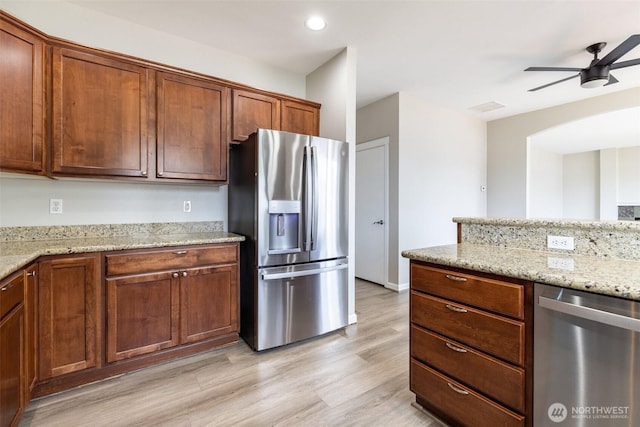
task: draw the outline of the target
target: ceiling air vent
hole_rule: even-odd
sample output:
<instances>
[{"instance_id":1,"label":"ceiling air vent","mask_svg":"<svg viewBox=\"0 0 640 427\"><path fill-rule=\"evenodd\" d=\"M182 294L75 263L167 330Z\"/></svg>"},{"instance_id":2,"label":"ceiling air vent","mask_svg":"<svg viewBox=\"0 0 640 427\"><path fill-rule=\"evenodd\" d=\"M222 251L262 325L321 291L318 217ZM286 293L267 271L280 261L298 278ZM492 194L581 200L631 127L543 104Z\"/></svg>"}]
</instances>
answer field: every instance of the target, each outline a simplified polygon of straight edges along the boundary
<instances>
[{"instance_id":1,"label":"ceiling air vent","mask_svg":"<svg viewBox=\"0 0 640 427\"><path fill-rule=\"evenodd\" d=\"M491 111L505 107L504 105L494 101L489 101L491 102L484 103L470 108L468 109L472 110L483 113Z\"/></svg>"}]
</instances>

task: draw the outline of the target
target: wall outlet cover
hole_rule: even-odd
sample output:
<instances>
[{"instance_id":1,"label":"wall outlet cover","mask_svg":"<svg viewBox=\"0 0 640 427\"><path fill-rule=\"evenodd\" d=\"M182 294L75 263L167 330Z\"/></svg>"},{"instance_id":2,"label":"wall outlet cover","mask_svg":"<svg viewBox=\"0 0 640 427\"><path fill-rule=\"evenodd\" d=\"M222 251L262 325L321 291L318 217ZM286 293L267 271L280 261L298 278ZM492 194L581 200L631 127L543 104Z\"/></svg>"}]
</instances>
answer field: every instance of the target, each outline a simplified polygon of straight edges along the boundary
<instances>
[{"instance_id":1,"label":"wall outlet cover","mask_svg":"<svg viewBox=\"0 0 640 427\"><path fill-rule=\"evenodd\" d=\"M574 238L567 236L557 236L547 235L547 248L550 249L571 250L575 250Z\"/></svg>"},{"instance_id":2,"label":"wall outlet cover","mask_svg":"<svg viewBox=\"0 0 640 427\"><path fill-rule=\"evenodd\" d=\"M50 199L50 206L49 204L50 210L50 214L62 214L63 212L63 200L61 199Z\"/></svg>"}]
</instances>

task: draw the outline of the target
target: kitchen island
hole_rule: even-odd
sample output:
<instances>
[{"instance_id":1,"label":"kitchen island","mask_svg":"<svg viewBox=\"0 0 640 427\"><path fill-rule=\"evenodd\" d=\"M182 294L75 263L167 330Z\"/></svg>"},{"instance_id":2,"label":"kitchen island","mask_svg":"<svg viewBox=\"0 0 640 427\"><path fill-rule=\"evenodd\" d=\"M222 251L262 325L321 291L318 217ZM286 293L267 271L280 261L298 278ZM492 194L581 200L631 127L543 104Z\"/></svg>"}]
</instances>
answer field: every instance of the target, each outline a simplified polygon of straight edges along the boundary
<instances>
[{"instance_id":1,"label":"kitchen island","mask_svg":"<svg viewBox=\"0 0 640 427\"><path fill-rule=\"evenodd\" d=\"M612 222L525 220L490 218L453 218L458 224L458 244L406 250L401 254L411 260L411 389L416 395L416 402L451 424L533 426L533 359L534 283L540 283L640 302L640 224L632 222ZM571 237L573 250L547 249L547 236Z\"/></svg>"}]
</instances>

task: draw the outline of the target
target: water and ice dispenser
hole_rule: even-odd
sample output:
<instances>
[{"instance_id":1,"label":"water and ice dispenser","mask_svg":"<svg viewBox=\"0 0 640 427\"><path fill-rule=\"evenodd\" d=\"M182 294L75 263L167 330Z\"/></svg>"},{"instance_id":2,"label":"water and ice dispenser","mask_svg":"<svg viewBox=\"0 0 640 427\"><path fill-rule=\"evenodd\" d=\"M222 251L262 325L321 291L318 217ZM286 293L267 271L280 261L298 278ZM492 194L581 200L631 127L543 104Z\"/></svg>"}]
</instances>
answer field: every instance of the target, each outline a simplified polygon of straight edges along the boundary
<instances>
[{"instance_id":1,"label":"water and ice dispenser","mask_svg":"<svg viewBox=\"0 0 640 427\"><path fill-rule=\"evenodd\" d=\"M269 254L283 254L300 252L301 248L299 235L300 231L301 202L296 200L270 200L269 205Z\"/></svg>"}]
</instances>

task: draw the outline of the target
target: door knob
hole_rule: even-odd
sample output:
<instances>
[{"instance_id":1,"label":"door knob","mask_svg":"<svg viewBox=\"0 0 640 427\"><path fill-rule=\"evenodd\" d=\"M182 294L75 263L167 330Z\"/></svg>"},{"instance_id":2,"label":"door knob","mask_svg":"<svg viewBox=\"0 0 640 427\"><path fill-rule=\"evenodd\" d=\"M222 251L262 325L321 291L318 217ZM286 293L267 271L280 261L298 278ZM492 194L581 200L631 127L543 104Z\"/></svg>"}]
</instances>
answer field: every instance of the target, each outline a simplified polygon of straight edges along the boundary
<instances>
[{"instance_id":1,"label":"door knob","mask_svg":"<svg viewBox=\"0 0 640 427\"><path fill-rule=\"evenodd\" d=\"M373 222L373 224L382 225L384 224L383 220L380 220Z\"/></svg>"}]
</instances>

